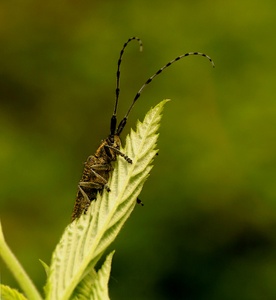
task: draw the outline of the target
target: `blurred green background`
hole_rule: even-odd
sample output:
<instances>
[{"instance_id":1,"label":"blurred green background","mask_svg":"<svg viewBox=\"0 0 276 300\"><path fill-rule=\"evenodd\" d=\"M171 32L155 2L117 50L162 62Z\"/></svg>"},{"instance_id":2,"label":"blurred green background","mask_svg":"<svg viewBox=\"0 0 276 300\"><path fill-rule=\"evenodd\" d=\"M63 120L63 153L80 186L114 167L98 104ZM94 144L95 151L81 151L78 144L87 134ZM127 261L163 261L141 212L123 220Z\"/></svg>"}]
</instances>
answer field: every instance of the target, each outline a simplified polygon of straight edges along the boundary
<instances>
[{"instance_id":1,"label":"blurred green background","mask_svg":"<svg viewBox=\"0 0 276 300\"><path fill-rule=\"evenodd\" d=\"M116 249L110 283L110 299L244 299L276 299L276 102L275 97L276 53L276 2L271 0L255 1L144 1L42 1L27 0L23 1L0 1L0 175L1 181L0 198L1 220L7 241L40 290L45 281L44 271L37 258L49 263L52 252L70 218L83 165L88 155L94 153L101 140L108 135L114 99L116 66L121 47L130 36L139 36L144 42L144 51L139 54L137 42L132 42L127 49L122 64L121 91L119 118L123 116L139 88L157 69L180 54L190 51L200 51L209 54L217 64L215 69L202 57L186 57L161 74L143 93L130 117L121 140L151 106L166 98L173 99L166 106L160 131L159 154L155 161L155 166L140 196L145 205L136 209L111 249ZM17 287L10 273L1 262L1 282Z\"/></svg>"}]
</instances>

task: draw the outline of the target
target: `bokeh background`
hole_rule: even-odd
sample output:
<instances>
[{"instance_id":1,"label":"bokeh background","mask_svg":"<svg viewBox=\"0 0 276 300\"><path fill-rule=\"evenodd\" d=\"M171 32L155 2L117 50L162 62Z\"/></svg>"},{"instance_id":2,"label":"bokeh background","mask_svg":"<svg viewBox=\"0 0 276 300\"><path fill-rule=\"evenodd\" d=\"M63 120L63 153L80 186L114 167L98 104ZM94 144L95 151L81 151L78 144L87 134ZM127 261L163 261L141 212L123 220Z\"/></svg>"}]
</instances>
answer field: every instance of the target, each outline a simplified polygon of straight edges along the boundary
<instances>
[{"instance_id":1,"label":"bokeh background","mask_svg":"<svg viewBox=\"0 0 276 300\"><path fill-rule=\"evenodd\" d=\"M174 57L189 51L200 51L209 54L217 64L215 70L203 57L188 57L177 63L160 75L143 93L131 115L121 140L151 106L166 98L173 99L166 106L160 131L159 154L155 161L155 166L140 196L146 206L138 206L111 248L116 249L110 283L111 299L225 299L255 300L260 299L276 299L276 121L275 79L276 73L276 2L272 0L194 1L70 1L28 1L1 1L0 6L0 200L1 218L6 240L41 291L45 281L44 271L38 259L49 263L52 252L70 218L84 161L108 134L114 99L116 64L122 44L131 36L139 36L144 42L144 51L139 54L137 42L132 42L126 51L122 65L121 90L119 118L123 116L137 91L149 76ZM17 288L16 283L1 261L1 282Z\"/></svg>"}]
</instances>

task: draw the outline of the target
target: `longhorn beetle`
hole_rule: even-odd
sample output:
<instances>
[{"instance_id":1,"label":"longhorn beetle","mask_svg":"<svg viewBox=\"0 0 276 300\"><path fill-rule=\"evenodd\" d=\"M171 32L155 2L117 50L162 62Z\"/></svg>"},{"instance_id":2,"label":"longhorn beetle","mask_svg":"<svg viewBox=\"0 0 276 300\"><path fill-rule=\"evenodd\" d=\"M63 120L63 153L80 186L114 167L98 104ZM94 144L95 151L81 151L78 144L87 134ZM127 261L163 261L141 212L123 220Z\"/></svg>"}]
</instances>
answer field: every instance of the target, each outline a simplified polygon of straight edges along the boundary
<instances>
[{"instance_id":1,"label":"longhorn beetle","mask_svg":"<svg viewBox=\"0 0 276 300\"><path fill-rule=\"evenodd\" d=\"M111 163L115 161L118 155L122 156L126 161L126 162L131 164L132 160L125 154L120 151L121 141L120 136L127 122L128 117L136 101L137 101L145 87L158 75L165 69L175 62L185 57L192 55L196 55L206 57L211 63L214 68L214 63L208 55L198 52L189 52L179 56L169 62L161 68L144 83L135 96L133 101L126 114L117 127L117 110L120 91L120 68L124 52L126 47L130 41L135 40L139 43L141 52L143 48L142 41L137 37L132 37L127 40L120 52L119 59L117 65L115 100L115 104L113 114L111 118L110 129L110 133L107 138L102 141L99 147L94 155L90 155L85 162L82 177L79 183L77 195L72 215L72 221L80 217L82 213L86 213L91 201L95 200L98 192L102 193L103 189L106 189L110 193L110 189L107 184L110 174L113 169ZM138 199L136 199L138 203L142 202Z\"/></svg>"}]
</instances>

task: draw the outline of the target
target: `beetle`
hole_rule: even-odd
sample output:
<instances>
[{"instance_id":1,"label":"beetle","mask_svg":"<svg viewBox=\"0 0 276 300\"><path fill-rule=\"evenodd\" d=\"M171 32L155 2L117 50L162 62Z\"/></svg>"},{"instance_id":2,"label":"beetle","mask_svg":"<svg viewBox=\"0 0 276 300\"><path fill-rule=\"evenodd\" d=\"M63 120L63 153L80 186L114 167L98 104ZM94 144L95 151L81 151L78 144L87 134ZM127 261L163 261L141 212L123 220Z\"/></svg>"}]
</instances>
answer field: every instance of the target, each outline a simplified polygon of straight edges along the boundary
<instances>
[{"instance_id":1,"label":"beetle","mask_svg":"<svg viewBox=\"0 0 276 300\"><path fill-rule=\"evenodd\" d=\"M165 69L177 61L187 56L196 55L206 57L214 68L214 61L207 55L200 52L189 52L181 55L170 61L150 77L142 86L136 94L128 110L124 117L117 127L117 112L120 90L120 69L123 55L127 46L131 41L136 40L139 44L141 52L143 48L142 41L137 37L131 37L126 41L121 49L117 65L116 81L115 100L114 110L110 122L110 132L107 138L103 140L94 154L89 156L84 164L84 168L82 176L78 186L78 190L71 219L73 221L79 218L82 214L86 212L91 202L96 199L98 193L102 193L104 189L110 193L110 189L107 184L109 178L113 169L112 162L116 161L118 155L124 158L126 162L131 164L132 160L125 154L120 151L121 142L120 135L126 125L128 117L134 105L147 85ZM138 203L142 202L137 198Z\"/></svg>"}]
</instances>

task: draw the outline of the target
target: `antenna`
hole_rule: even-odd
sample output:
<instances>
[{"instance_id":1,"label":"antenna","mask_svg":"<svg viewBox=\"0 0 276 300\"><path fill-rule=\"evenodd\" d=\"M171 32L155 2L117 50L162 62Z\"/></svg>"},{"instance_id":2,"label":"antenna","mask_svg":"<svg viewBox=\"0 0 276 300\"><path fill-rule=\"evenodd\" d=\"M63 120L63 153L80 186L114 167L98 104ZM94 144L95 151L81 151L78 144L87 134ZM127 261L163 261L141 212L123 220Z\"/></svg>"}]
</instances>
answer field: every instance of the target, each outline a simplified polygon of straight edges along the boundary
<instances>
[{"instance_id":1,"label":"antenna","mask_svg":"<svg viewBox=\"0 0 276 300\"><path fill-rule=\"evenodd\" d=\"M199 52L190 52L186 53L177 57L169 62L161 68L145 82L139 90L134 98L134 99L125 116L120 123L117 130L116 134L119 136L126 124L128 116L132 109L134 105L140 96L142 92L149 83L165 69L177 61L183 58L188 56L195 55L206 57L209 60L213 67L215 66L215 65L212 59L207 55L203 53Z\"/></svg>"},{"instance_id":2,"label":"antenna","mask_svg":"<svg viewBox=\"0 0 276 300\"><path fill-rule=\"evenodd\" d=\"M139 50L142 51L143 49L143 45L141 39L140 39L137 37L132 37L128 39L123 46L122 51L121 49L120 54L117 65L116 80L115 100L114 111L111 119L110 130L110 134L113 135L114 135L116 130L117 116L116 118L117 112L118 103L120 91L120 68L122 60L122 57L124 53L125 49L130 41L134 40L138 41L138 42L140 46Z\"/></svg>"}]
</instances>

